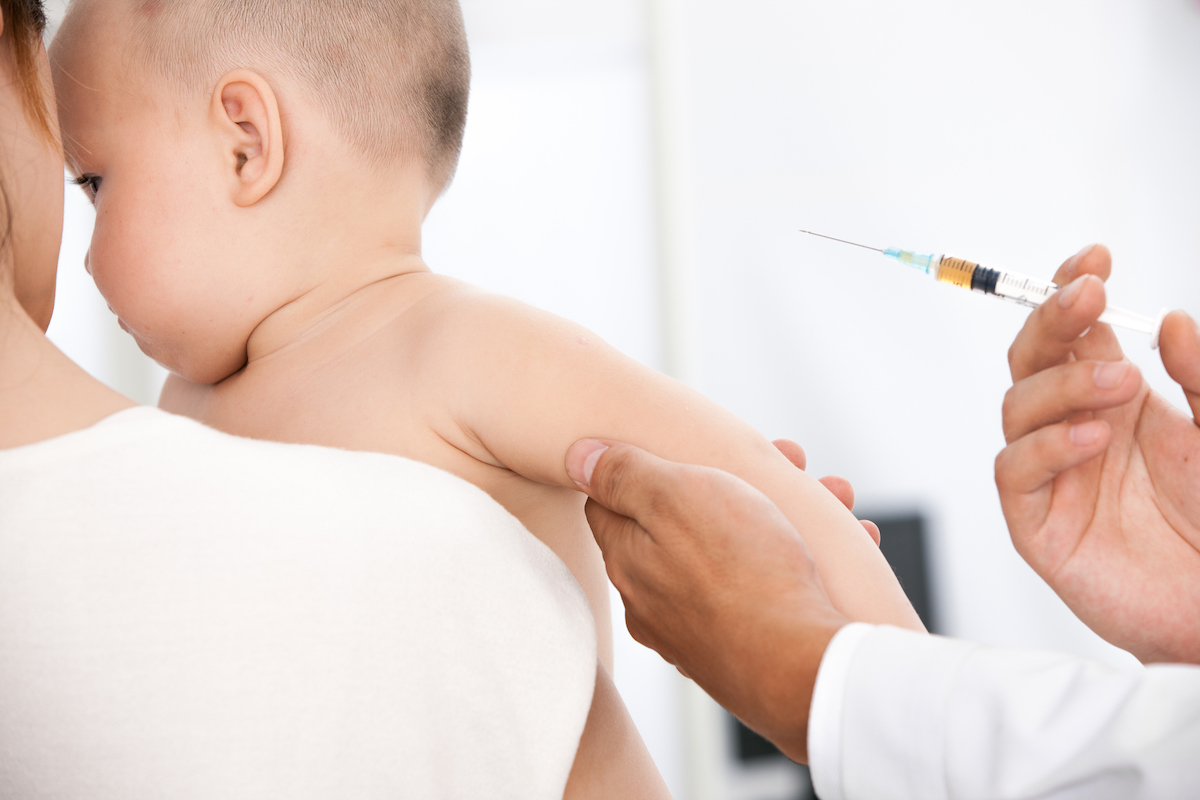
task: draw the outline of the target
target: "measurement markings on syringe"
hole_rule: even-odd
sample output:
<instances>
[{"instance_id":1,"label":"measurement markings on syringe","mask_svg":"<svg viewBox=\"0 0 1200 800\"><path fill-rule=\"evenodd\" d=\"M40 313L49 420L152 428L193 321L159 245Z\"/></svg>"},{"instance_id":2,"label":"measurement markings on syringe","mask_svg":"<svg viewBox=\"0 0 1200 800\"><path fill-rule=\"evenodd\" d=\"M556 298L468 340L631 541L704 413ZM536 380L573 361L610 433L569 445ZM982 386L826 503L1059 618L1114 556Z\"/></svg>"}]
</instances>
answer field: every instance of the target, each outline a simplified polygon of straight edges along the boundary
<instances>
[{"instance_id":1,"label":"measurement markings on syringe","mask_svg":"<svg viewBox=\"0 0 1200 800\"><path fill-rule=\"evenodd\" d=\"M996 285L995 293L1026 306L1035 307L1041 304L1060 287L1053 284L1017 274L1002 272L999 280Z\"/></svg>"}]
</instances>

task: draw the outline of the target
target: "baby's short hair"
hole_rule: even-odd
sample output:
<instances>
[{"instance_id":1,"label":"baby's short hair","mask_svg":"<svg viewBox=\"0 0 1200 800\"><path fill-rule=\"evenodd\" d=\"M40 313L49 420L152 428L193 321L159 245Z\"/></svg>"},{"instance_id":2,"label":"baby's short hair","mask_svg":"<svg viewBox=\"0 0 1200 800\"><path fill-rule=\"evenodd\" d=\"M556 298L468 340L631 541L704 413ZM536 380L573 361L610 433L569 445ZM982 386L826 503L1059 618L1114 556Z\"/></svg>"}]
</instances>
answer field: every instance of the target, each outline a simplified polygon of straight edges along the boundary
<instances>
[{"instance_id":1,"label":"baby's short hair","mask_svg":"<svg viewBox=\"0 0 1200 800\"><path fill-rule=\"evenodd\" d=\"M210 91L222 73L238 68L279 70L308 88L337 131L375 166L386 167L403 158L423 158L432 181L443 188L453 176L461 149L469 96L470 62L459 0L134 0L136 46L156 72L189 88Z\"/></svg>"}]
</instances>

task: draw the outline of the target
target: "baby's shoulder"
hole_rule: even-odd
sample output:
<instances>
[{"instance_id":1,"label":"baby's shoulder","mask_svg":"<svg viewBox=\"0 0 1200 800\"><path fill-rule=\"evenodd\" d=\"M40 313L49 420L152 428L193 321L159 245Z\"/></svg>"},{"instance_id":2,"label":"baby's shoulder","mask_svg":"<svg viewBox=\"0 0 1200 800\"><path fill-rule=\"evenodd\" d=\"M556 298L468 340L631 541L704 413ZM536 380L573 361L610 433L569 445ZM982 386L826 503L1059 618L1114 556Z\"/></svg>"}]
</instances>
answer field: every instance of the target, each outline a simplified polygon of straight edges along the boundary
<instances>
[{"instance_id":1,"label":"baby's shoulder","mask_svg":"<svg viewBox=\"0 0 1200 800\"><path fill-rule=\"evenodd\" d=\"M408 342L441 357L448 348L460 354L478 353L485 357L499 350L510 352L523 347L537 347L538 343L578 335L584 329L569 321L515 299L491 292L477 286L442 275L424 274L419 277L419 299L407 310L404 335Z\"/></svg>"},{"instance_id":2,"label":"baby's shoulder","mask_svg":"<svg viewBox=\"0 0 1200 800\"><path fill-rule=\"evenodd\" d=\"M443 318L452 318L459 322L461 317L470 317L493 322L514 316L523 317L540 314L552 316L518 300L485 289L476 285L449 276L432 273L423 273L412 276L419 285L412 294L420 299L414 305L422 306Z\"/></svg>"}]
</instances>

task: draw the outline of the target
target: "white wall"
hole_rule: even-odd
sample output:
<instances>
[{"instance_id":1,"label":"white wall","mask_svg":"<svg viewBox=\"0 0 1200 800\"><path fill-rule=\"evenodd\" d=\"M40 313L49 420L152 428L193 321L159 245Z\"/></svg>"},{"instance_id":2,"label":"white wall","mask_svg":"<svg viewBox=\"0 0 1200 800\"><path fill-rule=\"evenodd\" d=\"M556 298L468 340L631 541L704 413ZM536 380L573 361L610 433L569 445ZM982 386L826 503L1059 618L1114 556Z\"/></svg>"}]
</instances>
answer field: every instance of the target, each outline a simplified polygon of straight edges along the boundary
<instances>
[{"instance_id":1,"label":"white wall","mask_svg":"<svg viewBox=\"0 0 1200 800\"><path fill-rule=\"evenodd\" d=\"M1200 313L1200 191L1200 5L1190 0L1013 0L1002 2L848 0L837 3L792 0L692 1L684 5L690 180L695 188L693 230L698 308L697 385L772 436L791 436L807 445L813 472L839 472L854 480L862 506L882 510L919 507L933 520L936 595L947 631L989 642L1048 647L1129 663L1083 628L1016 556L1007 537L991 478L992 460L1002 446L998 410L1008 383L1004 353L1025 315L1019 308L933 284L874 255L797 234L804 227L873 244L943 252L1048 277L1060 261L1090 241L1105 241L1116 255L1113 302L1146 314L1174 305ZM472 114L459 178L427 224L426 254L433 267L575 318L652 367L661 363L647 48L643 1L464 0L476 65ZM77 199L71 203L53 338L97 375L145 400L161 378L130 352L80 269L89 221ZM669 783L681 796L686 783L681 710L673 671L625 637L619 640L617 682ZM1180 400L1142 336L1122 337L1153 385Z\"/></svg>"},{"instance_id":2,"label":"white wall","mask_svg":"<svg viewBox=\"0 0 1200 800\"><path fill-rule=\"evenodd\" d=\"M873 254L795 233L802 227L872 244L950 253L1045 277L1088 241L1105 241L1114 250L1113 303L1152 315L1165 305L1200 311L1200 273L1195 268L1200 216L1200 9L1186 0L1148 0L1140 3L1055 0L801 3L740 3L734 25L726 3L698 0L691 16L699 222L703 389L772 435L788 435L808 445L813 470L844 473L855 482L863 506L919 505L934 516L938 594L947 631L993 642L1052 647L1123 661L1082 627L1019 559L1009 543L991 479L993 457L1003 447L998 410L1008 382L1005 353L1026 312L1014 306L936 285ZM1141 335L1122 338L1153 384L1180 400Z\"/></svg>"}]
</instances>

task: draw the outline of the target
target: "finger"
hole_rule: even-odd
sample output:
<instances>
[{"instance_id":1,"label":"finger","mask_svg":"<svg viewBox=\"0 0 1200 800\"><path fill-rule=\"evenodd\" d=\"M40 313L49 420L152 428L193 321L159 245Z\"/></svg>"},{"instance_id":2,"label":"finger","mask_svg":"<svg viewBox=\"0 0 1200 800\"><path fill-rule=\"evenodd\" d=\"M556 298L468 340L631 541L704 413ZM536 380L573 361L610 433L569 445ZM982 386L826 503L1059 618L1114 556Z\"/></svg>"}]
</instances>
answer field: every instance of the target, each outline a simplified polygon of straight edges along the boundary
<instances>
[{"instance_id":1,"label":"finger","mask_svg":"<svg viewBox=\"0 0 1200 800\"><path fill-rule=\"evenodd\" d=\"M1131 400L1140 389L1142 381L1138 368L1128 361L1107 362L1075 361L1044 370L1015 383L1004 397L1002 415L1005 440L1010 443L1041 427L1062 421L1082 411L1093 411L1116 407Z\"/></svg>"},{"instance_id":2,"label":"finger","mask_svg":"<svg viewBox=\"0 0 1200 800\"><path fill-rule=\"evenodd\" d=\"M1032 312L1008 352L1011 373L1014 381L1021 380L1041 370L1065 362L1078 343L1080 335L1094 326L1106 303L1103 283L1095 275L1087 274L1079 277L1053 295L1044 303Z\"/></svg>"},{"instance_id":3,"label":"finger","mask_svg":"<svg viewBox=\"0 0 1200 800\"><path fill-rule=\"evenodd\" d=\"M801 470L806 470L806 454L802 446L795 442L787 439L777 439L772 444L796 467Z\"/></svg>"},{"instance_id":4,"label":"finger","mask_svg":"<svg viewBox=\"0 0 1200 800\"><path fill-rule=\"evenodd\" d=\"M827 476L818 480L848 509L853 510L855 499L854 490L849 481L838 476ZM879 528L875 523L861 519L861 524L878 547L881 540Z\"/></svg>"},{"instance_id":5,"label":"finger","mask_svg":"<svg viewBox=\"0 0 1200 800\"><path fill-rule=\"evenodd\" d=\"M1160 347L1164 366L1171 378L1180 384L1193 414L1193 419L1200 418L1200 330L1190 316L1181 311L1174 311L1164 319L1160 335Z\"/></svg>"},{"instance_id":6,"label":"finger","mask_svg":"<svg viewBox=\"0 0 1200 800\"><path fill-rule=\"evenodd\" d=\"M617 442L593 440L583 440L572 445L567 454L566 465L567 473L579 488L600 504L626 517L645 521L660 511L674 506L674 499L679 483L676 476L683 466L663 460L634 446Z\"/></svg>"},{"instance_id":7,"label":"finger","mask_svg":"<svg viewBox=\"0 0 1200 800\"><path fill-rule=\"evenodd\" d=\"M1097 321L1076 343L1072 351L1074 358L1081 360L1104 361L1120 361L1125 357L1119 341L1111 326Z\"/></svg>"},{"instance_id":8,"label":"finger","mask_svg":"<svg viewBox=\"0 0 1200 800\"><path fill-rule=\"evenodd\" d=\"M1104 281L1110 276L1112 259L1111 254L1107 247L1101 244L1090 244L1068 259L1060 266L1053 279L1059 286L1064 286L1082 275L1089 274L1094 275Z\"/></svg>"},{"instance_id":9,"label":"finger","mask_svg":"<svg viewBox=\"0 0 1200 800\"><path fill-rule=\"evenodd\" d=\"M853 488L849 481L844 478L837 476L827 476L819 479L819 482L823 485L848 509L852 510L854 506L855 496Z\"/></svg>"},{"instance_id":10,"label":"finger","mask_svg":"<svg viewBox=\"0 0 1200 800\"><path fill-rule=\"evenodd\" d=\"M620 593L628 592L631 588L631 577L627 568L632 558L632 551L638 538L648 536L643 528L634 520L619 514L590 499L585 505L585 516L601 551L610 580Z\"/></svg>"},{"instance_id":11,"label":"finger","mask_svg":"<svg viewBox=\"0 0 1200 800\"><path fill-rule=\"evenodd\" d=\"M1091 420L1076 424L1065 422L1041 428L1012 443L997 456L995 467L995 479L1003 501L1006 495L1016 494L1021 495L1030 494L1039 490L1061 473L1086 462L1104 452L1111 439L1111 426L1104 420Z\"/></svg>"},{"instance_id":12,"label":"finger","mask_svg":"<svg viewBox=\"0 0 1200 800\"><path fill-rule=\"evenodd\" d=\"M1064 287L1081 276L1092 275L1105 282L1111 275L1112 259L1110 251L1103 245L1096 244L1087 246L1061 266L1055 277L1055 282ZM1091 325L1088 332L1072 351L1076 358L1083 359L1117 361L1124 357L1119 344L1109 325L1098 323Z\"/></svg>"}]
</instances>

